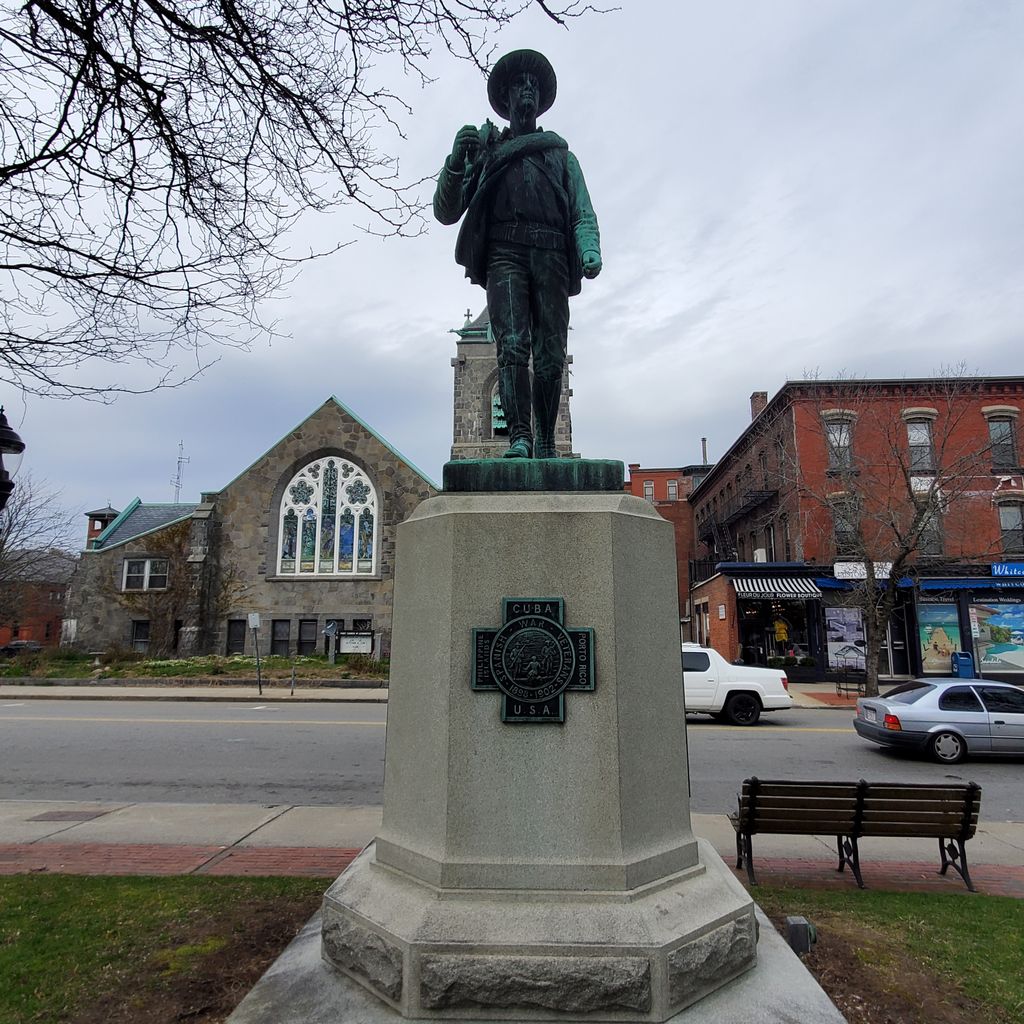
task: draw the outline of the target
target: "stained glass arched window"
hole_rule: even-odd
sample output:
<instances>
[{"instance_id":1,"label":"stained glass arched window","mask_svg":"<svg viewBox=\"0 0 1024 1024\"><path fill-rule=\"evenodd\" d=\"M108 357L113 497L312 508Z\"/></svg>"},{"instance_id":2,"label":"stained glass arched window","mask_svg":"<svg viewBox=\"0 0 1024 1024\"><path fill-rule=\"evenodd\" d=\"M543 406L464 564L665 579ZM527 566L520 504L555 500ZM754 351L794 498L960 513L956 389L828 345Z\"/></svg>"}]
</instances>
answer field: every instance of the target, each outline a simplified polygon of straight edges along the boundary
<instances>
[{"instance_id":1,"label":"stained glass arched window","mask_svg":"<svg viewBox=\"0 0 1024 1024\"><path fill-rule=\"evenodd\" d=\"M316 576L359 575L373 574L376 568L378 508L376 491L366 474L356 465L339 457L332 456L319 459L304 467L286 486L279 513L278 574L283 575Z\"/></svg>"}]
</instances>

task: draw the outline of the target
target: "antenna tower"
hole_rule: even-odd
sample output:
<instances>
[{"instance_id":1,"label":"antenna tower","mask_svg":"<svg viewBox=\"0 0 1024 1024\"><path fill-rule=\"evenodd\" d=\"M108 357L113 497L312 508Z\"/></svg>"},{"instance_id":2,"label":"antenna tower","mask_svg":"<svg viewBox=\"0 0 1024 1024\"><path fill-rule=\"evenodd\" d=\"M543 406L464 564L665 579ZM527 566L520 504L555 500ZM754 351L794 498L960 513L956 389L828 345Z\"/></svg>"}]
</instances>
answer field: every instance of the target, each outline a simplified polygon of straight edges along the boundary
<instances>
[{"instance_id":1,"label":"antenna tower","mask_svg":"<svg viewBox=\"0 0 1024 1024\"><path fill-rule=\"evenodd\" d=\"M172 483L174 487L174 502L179 503L183 465L190 462L190 458L183 455L183 441L179 441L176 476Z\"/></svg>"}]
</instances>

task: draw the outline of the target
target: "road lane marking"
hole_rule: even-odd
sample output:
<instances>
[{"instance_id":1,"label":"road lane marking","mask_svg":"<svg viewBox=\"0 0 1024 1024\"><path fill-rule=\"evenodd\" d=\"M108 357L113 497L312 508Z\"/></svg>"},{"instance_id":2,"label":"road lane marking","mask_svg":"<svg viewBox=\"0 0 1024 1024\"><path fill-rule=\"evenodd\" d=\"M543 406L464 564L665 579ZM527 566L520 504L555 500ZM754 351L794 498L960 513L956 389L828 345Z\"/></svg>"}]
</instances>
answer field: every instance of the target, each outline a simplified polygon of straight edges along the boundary
<instances>
[{"instance_id":1,"label":"road lane marking","mask_svg":"<svg viewBox=\"0 0 1024 1024\"><path fill-rule=\"evenodd\" d=\"M384 727L387 723L383 721L338 720L329 721L313 720L209 719L169 719L66 716L12 716L0 715L0 722L61 722L129 724L173 724L198 725L207 724L253 726L280 726L303 725L326 726L369 726Z\"/></svg>"},{"instance_id":2,"label":"road lane marking","mask_svg":"<svg viewBox=\"0 0 1024 1024\"><path fill-rule=\"evenodd\" d=\"M341 720L324 721L316 720L204 719L128 718L72 716L12 716L0 715L0 722L83 722L88 723L197 725L208 724L254 726L287 726L302 725L325 726L359 726L386 727L385 721ZM687 726L715 733L726 731L744 733L754 736L769 733L792 733L797 732L854 734L850 727L755 726L729 726L709 723L703 726Z\"/></svg>"}]
</instances>

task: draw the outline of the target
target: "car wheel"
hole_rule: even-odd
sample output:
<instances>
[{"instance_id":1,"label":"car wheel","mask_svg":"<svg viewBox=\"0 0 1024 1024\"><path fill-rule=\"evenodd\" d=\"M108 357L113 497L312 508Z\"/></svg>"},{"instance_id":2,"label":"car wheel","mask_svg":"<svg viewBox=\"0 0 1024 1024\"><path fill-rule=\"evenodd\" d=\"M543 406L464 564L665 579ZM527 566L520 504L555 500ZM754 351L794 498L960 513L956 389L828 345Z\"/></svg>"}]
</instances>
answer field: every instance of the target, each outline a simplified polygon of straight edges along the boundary
<instances>
[{"instance_id":1,"label":"car wheel","mask_svg":"<svg viewBox=\"0 0 1024 1024\"><path fill-rule=\"evenodd\" d=\"M730 696L723 707L723 716L730 723L737 726L750 726L756 724L759 719L761 711L761 705L757 697L748 693L737 693Z\"/></svg>"},{"instance_id":2,"label":"car wheel","mask_svg":"<svg viewBox=\"0 0 1024 1024\"><path fill-rule=\"evenodd\" d=\"M933 758L937 761L944 764L954 764L963 760L967 752L966 743L960 735L952 732L941 732L934 735L930 743L930 751Z\"/></svg>"}]
</instances>

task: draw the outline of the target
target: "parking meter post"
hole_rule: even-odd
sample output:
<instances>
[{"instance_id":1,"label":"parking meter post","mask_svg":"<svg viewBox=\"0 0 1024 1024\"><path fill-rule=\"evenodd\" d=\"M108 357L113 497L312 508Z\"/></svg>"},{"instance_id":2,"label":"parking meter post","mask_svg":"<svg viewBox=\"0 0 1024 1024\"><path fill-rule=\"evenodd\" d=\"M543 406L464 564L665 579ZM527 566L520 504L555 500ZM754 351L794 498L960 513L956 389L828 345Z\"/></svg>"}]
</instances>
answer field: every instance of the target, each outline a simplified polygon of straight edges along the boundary
<instances>
[{"instance_id":1,"label":"parking meter post","mask_svg":"<svg viewBox=\"0 0 1024 1024\"><path fill-rule=\"evenodd\" d=\"M296 672L294 660L293 660L291 668L291 683L290 694L294 695L295 690L296 676Z\"/></svg>"},{"instance_id":2,"label":"parking meter post","mask_svg":"<svg viewBox=\"0 0 1024 1024\"><path fill-rule=\"evenodd\" d=\"M255 654L258 691L259 695L262 696L261 666L258 639L258 630L253 628L253 638Z\"/></svg>"},{"instance_id":3,"label":"parking meter post","mask_svg":"<svg viewBox=\"0 0 1024 1024\"><path fill-rule=\"evenodd\" d=\"M336 664L337 636L338 625L337 620L331 620L326 623L323 633L327 639L329 662L332 666Z\"/></svg>"}]
</instances>

